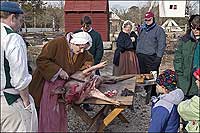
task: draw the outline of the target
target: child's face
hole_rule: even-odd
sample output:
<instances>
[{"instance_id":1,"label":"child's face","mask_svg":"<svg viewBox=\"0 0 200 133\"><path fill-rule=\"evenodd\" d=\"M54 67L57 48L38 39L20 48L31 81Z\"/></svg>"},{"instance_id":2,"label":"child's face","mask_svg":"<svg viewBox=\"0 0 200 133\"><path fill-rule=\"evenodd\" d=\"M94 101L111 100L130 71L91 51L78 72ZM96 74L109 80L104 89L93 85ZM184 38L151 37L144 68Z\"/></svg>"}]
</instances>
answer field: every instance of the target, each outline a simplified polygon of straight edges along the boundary
<instances>
[{"instance_id":1,"label":"child's face","mask_svg":"<svg viewBox=\"0 0 200 133\"><path fill-rule=\"evenodd\" d=\"M156 87L156 92L159 93L164 93L164 88L161 86L157 84Z\"/></svg>"},{"instance_id":2,"label":"child's face","mask_svg":"<svg viewBox=\"0 0 200 133\"><path fill-rule=\"evenodd\" d=\"M158 93L165 94L170 92L163 86L161 86L157 84L156 87L156 92Z\"/></svg>"}]
</instances>

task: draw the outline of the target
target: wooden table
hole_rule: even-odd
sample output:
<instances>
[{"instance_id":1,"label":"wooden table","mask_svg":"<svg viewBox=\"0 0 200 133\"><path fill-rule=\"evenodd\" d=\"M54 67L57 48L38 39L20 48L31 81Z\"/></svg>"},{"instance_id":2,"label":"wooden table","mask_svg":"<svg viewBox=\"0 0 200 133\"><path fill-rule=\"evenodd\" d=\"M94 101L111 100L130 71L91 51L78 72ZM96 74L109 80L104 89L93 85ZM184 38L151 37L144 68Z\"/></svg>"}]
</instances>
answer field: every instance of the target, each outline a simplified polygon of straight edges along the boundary
<instances>
[{"instance_id":1,"label":"wooden table","mask_svg":"<svg viewBox=\"0 0 200 133\"><path fill-rule=\"evenodd\" d=\"M151 79L153 80L145 80L145 82L143 83L136 83L137 88L138 87L141 87L146 90L147 95L146 98L146 104L148 104L151 98L151 95L152 87L157 84L156 83L155 79Z\"/></svg>"},{"instance_id":2,"label":"wooden table","mask_svg":"<svg viewBox=\"0 0 200 133\"><path fill-rule=\"evenodd\" d=\"M123 81L121 81L115 84L102 84L99 89L103 93L109 90L117 90L118 92L118 94L111 99L116 100L121 104L119 105L114 105L113 103L100 99L92 98L84 100L83 104L84 103L86 103L96 105L103 105L103 107L95 116L91 118L80 106L81 105L72 105L73 108L76 112L89 126L88 131L97 132L95 131L102 132L103 132L103 129L108 125L117 117L119 117L123 122L128 123L128 121L125 117L121 112L127 108L128 106L132 106L134 100L134 96L122 96L120 95L123 89L124 90L126 88L132 91L133 92L135 92L136 78L134 77ZM109 112L110 110L110 114Z\"/></svg>"},{"instance_id":3,"label":"wooden table","mask_svg":"<svg viewBox=\"0 0 200 133\"><path fill-rule=\"evenodd\" d=\"M117 117L125 123L129 123L128 121L122 113L127 107L135 105L133 104L135 95L131 96L122 96L120 95L123 89L124 90L126 88L130 90L135 93L135 88L136 86L143 87L148 86L146 91L147 93L146 99L146 103L148 103L149 102L152 88L153 87L151 86L156 84L154 80L145 80L145 83L141 84L136 83L136 77L135 77L122 81L118 82L115 84L102 84L99 89L102 93L103 93L109 90L117 90L118 92L117 96L112 97L112 99L117 101L121 104L119 105L114 105L114 104L104 100L95 98L86 99L83 103L88 104L99 105L103 105L103 108L97 112L97 113L94 117L90 117L80 106L81 105L72 105L72 106L75 111L81 118L84 121L89 125L88 131L91 132L103 132L104 128L107 126Z\"/></svg>"}]
</instances>

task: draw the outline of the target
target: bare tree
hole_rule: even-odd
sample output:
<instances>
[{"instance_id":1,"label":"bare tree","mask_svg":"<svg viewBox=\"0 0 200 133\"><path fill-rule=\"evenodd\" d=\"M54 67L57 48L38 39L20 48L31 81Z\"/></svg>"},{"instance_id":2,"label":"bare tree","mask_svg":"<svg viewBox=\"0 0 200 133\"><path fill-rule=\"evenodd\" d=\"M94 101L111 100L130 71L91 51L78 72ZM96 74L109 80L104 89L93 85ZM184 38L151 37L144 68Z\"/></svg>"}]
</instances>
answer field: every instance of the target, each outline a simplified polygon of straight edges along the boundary
<instances>
[{"instance_id":1,"label":"bare tree","mask_svg":"<svg viewBox=\"0 0 200 133\"><path fill-rule=\"evenodd\" d=\"M188 1L188 6L187 4L188 8L187 6L188 10L188 15L190 16L194 14L198 14L199 12L199 1Z\"/></svg>"},{"instance_id":2,"label":"bare tree","mask_svg":"<svg viewBox=\"0 0 200 133\"><path fill-rule=\"evenodd\" d=\"M127 9L123 8L122 9L112 8L111 10L123 20L128 20L129 19L130 21L131 18L127 11Z\"/></svg>"}]
</instances>

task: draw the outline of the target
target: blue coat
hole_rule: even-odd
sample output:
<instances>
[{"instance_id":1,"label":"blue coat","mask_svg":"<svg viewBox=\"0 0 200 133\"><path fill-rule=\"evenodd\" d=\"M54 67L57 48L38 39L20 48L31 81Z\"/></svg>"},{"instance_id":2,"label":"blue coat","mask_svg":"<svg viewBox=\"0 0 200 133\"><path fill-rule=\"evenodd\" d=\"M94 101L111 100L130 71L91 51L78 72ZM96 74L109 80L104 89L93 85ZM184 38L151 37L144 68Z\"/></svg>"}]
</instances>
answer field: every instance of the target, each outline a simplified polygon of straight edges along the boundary
<instances>
[{"instance_id":1,"label":"blue coat","mask_svg":"<svg viewBox=\"0 0 200 133\"><path fill-rule=\"evenodd\" d=\"M150 126L149 127L148 132L178 132L179 124L180 124L179 122L180 118L177 109L177 105L183 100L184 96L184 94L182 90L180 89L176 89L176 90L169 92L171 93L161 95L157 98L154 99L152 103L151 118Z\"/></svg>"}]
</instances>

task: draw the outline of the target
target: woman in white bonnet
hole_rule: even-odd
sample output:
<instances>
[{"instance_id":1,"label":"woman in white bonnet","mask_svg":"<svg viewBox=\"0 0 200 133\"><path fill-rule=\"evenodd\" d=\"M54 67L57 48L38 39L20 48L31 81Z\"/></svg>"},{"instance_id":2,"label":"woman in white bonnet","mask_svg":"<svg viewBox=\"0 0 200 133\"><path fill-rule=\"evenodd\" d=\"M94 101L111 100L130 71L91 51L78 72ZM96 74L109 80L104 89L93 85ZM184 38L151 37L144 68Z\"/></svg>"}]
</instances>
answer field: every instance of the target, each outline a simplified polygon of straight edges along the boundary
<instances>
[{"instance_id":1,"label":"woman in white bonnet","mask_svg":"<svg viewBox=\"0 0 200 133\"><path fill-rule=\"evenodd\" d=\"M67 132L67 121L65 107L64 103L57 103L57 95L53 96L50 94L51 90L64 85L65 81L69 78L69 76L73 74L77 71L81 71L89 67L93 64L93 58L91 54L87 51L92 45L92 40L90 36L87 32L80 32L73 34L74 33L69 33L64 36L56 38L47 43L43 48L41 52L36 61L37 67L33 75L33 79L29 87L30 92L34 99L36 104L36 106L39 112L39 132Z\"/></svg>"},{"instance_id":2,"label":"woman in white bonnet","mask_svg":"<svg viewBox=\"0 0 200 133\"><path fill-rule=\"evenodd\" d=\"M136 74L140 73L138 60L136 55L135 53L137 36L135 32L133 31L131 31L133 26L131 21L127 20L123 23L122 30L119 34L118 38L117 39L117 47L114 54L113 65L114 63L113 71L113 75L117 76L121 75L130 74Z\"/></svg>"}]
</instances>

